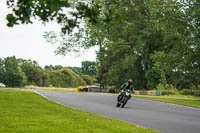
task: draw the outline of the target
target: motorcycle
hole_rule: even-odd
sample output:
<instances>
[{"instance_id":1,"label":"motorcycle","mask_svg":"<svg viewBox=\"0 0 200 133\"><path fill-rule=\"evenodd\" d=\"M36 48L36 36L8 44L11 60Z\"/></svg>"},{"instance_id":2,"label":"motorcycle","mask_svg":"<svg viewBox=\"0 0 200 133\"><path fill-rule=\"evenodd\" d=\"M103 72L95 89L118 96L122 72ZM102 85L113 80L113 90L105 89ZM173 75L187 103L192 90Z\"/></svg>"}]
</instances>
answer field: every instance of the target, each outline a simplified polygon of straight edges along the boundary
<instances>
[{"instance_id":1,"label":"motorcycle","mask_svg":"<svg viewBox=\"0 0 200 133\"><path fill-rule=\"evenodd\" d=\"M129 99L131 99L131 90L124 90L126 91L122 90L120 93L120 94L117 98L117 105L115 106L120 107L121 106L123 108L125 106Z\"/></svg>"}]
</instances>

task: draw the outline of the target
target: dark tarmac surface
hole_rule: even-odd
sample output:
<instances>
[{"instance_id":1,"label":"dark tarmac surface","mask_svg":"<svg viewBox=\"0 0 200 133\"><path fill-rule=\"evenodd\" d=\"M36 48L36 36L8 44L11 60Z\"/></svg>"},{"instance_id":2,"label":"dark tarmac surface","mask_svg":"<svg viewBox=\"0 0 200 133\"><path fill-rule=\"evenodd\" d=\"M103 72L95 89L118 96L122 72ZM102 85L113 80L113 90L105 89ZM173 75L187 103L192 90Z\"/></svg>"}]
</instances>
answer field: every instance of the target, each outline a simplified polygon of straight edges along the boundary
<instances>
[{"instance_id":1,"label":"dark tarmac surface","mask_svg":"<svg viewBox=\"0 0 200 133\"><path fill-rule=\"evenodd\" d=\"M128 122L138 126L159 131L162 133L200 133L200 110L198 109L170 104L139 99L134 98L128 101L127 105L123 108L116 108L116 100L117 96L113 96L104 94L84 93L73 93L51 92L47 92L39 91L38 93L51 101L73 108L84 111L102 115L111 118Z\"/></svg>"}]
</instances>

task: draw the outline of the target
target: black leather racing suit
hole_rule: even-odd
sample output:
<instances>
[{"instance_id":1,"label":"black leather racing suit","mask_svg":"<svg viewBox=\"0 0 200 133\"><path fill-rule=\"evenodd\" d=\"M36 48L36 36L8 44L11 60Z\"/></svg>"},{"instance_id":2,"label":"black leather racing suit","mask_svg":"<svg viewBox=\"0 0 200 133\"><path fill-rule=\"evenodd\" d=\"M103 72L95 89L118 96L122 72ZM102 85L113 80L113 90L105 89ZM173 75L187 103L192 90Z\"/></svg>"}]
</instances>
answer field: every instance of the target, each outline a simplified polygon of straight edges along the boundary
<instances>
[{"instance_id":1,"label":"black leather racing suit","mask_svg":"<svg viewBox=\"0 0 200 133\"><path fill-rule=\"evenodd\" d=\"M133 85L128 83L127 81L126 83L125 83L120 87L121 91L120 94L117 99L119 100L117 101L120 101L126 90L131 90L132 93L134 91L133 86ZM131 97L130 96L130 98L131 98Z\"/></svg>"}]
</instances>

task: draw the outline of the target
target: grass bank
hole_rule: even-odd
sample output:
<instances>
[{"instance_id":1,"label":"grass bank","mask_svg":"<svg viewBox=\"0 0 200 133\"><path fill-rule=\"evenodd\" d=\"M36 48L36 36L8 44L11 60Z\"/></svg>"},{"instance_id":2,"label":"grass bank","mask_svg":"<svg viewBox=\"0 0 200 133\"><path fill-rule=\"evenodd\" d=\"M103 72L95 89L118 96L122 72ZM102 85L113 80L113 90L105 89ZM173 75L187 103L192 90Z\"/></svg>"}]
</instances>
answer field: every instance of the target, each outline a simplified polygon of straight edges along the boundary
<instances>
[{"instance_id":1,"label":"grass bank","mask_svg":"<svg viewBox=\"0 0 200 133\"><path fill-rule=\"evenodd\" d=\"M163 102L176 104L181 105L193 107L198 108L200 108L200 97L188 96L181 95L177 95L161 96L154 96L138 95L134 95L134 97L139 98L150 100Z\"/></svg>"},{"instance_id":2,"label":"grass bank","mask_svg":"<svg viewBox=\"0 0 200 133\"><path fill-rule=\"evenodd\" d=\"M43 87L33 86L29 85L31 86L25 86L24 89L40 90L45 91L51 91L64 92L77 92L77 88L66 88L52 87Z\"/></svg>"},{"instance_id":3,"label":"grass bank","mask_svg":"<svg viewBox=\"0 0 200 133\"><path fill-rule=\"evenodd\" d=\"M145 129L123 122L102 117L98 115L88 113L76 110L56 104L56 103L51 102L36 94L31 92L27 92L10 90L0 90L0 133L155 133L157 132Z\"/></svg>"}]
</instances>

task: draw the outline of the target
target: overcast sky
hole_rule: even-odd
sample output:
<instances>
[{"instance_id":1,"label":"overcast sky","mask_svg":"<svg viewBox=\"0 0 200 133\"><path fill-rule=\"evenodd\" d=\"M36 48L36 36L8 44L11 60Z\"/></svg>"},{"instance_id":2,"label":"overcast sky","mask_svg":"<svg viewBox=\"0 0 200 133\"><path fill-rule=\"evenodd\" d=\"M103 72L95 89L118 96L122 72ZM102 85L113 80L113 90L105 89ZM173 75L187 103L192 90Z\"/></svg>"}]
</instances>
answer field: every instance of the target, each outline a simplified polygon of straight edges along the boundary
<instances>
[{"instance_id":1,"label":"overcast sky","mask_svg":"<svg viewBox=\"0 0 200 133\"><path fill-rule=\"evenodd\" d=\"M62 56L53 54L55 49L56 49L56 46L46 43L45 40L42 35L43 35L44 31L49 31L53 30L58 31L60 30L59 26L54 23L49 23L49 24L45 26L40 22L36 22L33 24L25 25L21 25L10 28L6 26L7 22L6 20L6 16L9 12L6 5L6 0L1 0L0 7L0 58L4 58L10 56L15 56L18 58L29 59L36 60L39 64L39 65L43 67L46 65L50 65L50 64L54 65L71 66L81 66L81 62L87 60L91 61L95 61L96 57L96 56L95 52L97 48L93 48L78 57L71 54L71 55Z\"/></svg>"}]
</instances>

